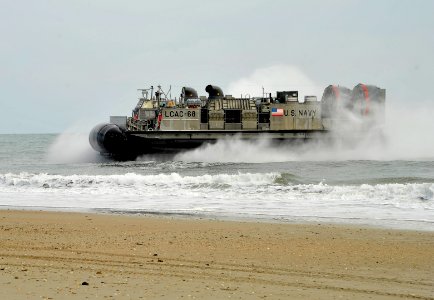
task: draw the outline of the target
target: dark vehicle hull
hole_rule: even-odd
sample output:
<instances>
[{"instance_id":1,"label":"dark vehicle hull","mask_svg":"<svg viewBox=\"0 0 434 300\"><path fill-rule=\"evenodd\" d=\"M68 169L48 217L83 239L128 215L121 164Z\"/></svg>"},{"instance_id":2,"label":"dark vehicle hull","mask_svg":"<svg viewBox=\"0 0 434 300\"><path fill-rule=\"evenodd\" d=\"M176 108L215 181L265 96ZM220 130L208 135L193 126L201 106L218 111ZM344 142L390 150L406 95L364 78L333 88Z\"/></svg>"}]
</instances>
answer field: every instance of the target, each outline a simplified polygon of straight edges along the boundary
<instances>
[{"instance_id":1,"label":"dark vehicle hull","mask_svg":"<svg viewBox=\"0 0 434 300\"><path fill-rule=\"evenodd\" d=\"M113 124L108 124L113 131L117 133L118 143L112 137L109 133L103 134L94 130L89 137L91 145L97 145L95 150L99 151L102 155L111 157L115 159L124 160L134 159L138 156L146 154L173 154L188 150L197 148L205 144L211 144L215 143L219 140L240 140L252 142L265 140L271 143L294 142L300 142L321 137L326 131L322 130L314 131L293 130L283 131L251 131L229 130L181 131L128 131L122 130L122 137L118 134L121 129ZM105 141L105 136L111 138L109 142ZM117 147L111 146L111 143L117 143ZM106 131L107 127L102 127ZM122 143L122 147L118 146Z\"/></svg>"}]
</instances>

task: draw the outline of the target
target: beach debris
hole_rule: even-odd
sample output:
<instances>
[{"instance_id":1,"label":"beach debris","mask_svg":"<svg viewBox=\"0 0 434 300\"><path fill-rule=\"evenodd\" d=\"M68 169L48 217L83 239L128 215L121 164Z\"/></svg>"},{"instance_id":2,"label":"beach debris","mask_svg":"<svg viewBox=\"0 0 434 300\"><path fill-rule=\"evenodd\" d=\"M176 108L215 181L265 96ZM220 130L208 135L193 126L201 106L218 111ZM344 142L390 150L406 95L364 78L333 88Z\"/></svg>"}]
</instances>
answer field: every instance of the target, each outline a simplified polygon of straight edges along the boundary
<instances>
[{"instance_id":1,"label":"beach debris","mask_svg":"<svg viewBox=\"0 0 434 300\"><path fill-rule=\"evenodd\" d=\"M88 282L84 281L80 284L84 286L88 286L90 284Z\"/></svg>"}]
</instances>

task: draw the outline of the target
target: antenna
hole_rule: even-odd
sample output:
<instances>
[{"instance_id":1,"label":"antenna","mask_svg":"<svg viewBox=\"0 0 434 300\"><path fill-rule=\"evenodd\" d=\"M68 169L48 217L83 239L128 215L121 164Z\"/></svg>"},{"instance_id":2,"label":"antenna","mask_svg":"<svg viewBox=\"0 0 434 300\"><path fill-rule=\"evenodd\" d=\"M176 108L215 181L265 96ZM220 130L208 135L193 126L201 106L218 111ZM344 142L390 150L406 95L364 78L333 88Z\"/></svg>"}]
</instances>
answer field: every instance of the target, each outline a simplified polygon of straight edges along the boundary
<instances>
[{"instance_id":1,"label":"antenna","mask_svg":"<svg viewBox=\"0 0 434 300\"><path fill-rule=\"evenodd\" d=\"M140 91L142 95L142 99L143 98L147 99L148 95L148 93L150 89L149 88L147 89L137 89L137 91Z\"/></svg>"}]
</instances>

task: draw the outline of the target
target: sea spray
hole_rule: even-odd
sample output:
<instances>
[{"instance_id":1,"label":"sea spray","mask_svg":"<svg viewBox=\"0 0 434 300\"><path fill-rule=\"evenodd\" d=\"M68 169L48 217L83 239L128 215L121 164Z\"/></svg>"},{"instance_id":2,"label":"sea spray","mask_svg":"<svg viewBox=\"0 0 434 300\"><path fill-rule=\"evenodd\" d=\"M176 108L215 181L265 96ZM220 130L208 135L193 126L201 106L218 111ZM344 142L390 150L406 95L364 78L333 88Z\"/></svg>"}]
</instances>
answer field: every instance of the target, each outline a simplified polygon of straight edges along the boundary
<instances>
[{"instance_id":1,"label":"sea spray","mask_svg":"<svg viewBox=\"0 0 434 300\"><path fill-rule=\"evenodd\" d=\"M323 87L319 85L305 74L302 70L295 66L282 64L277 64L266 67L256 69L249 75L239 79L229 84L227 90L227 94L231 94L235 97L249 97L262 96L263 92L267 93L283 90L298 90L300 99L304 99L304 96L321 95Z\"/></svg>"},{"instance_id":2,"label":"sea spray","mask_svg":"<svg viewBox=\"0 0 434 300\"><path fill-rule=\"evenodd\" d=\"M434 104L429 104L405 106L401 103L394 102L394 99L386 99L386 116L379 116L380 122L373 122L374 117L368 118L345 110L338 112L344 121L340 121L340 126L335 127L325 135L318 136L301 142L272 143L264 138L253 141L249 141L242 139L241 135L230 139L220 140L213 144L206 144L197 149L181 153L175 156L173 160L195 162L208 162L261 163L299 161L332 161L355 160L377 160L381 161L402 160L434 160L434 136L432 132L434 128ZM256 70L253 75L236 82L231 85L234 91L240 86L250 87L249 84L267 76L267 80L278 77L288 68L279 67L271 68L277 72L271 72L267 69ZM371 112L383 110L375 108L375 103L371 103ZM300 74L303 81L310 82L304 75Z\"/></svg>"},{"instance_id":3,"label":"sea spray","mask_svg":"<svg viewBox=\"0 0 434 300\"><path fill-rule=\"evenodd\" d=\"M386 97L385 125L381 127L382 135L378 135L375 131L365 132L361 136L356 134L359 124L365 120L354 114L345 113L345 118L351 122L345 122L340 128L335 128L331 135L334 139L333 143L324 142L319 140L310 142L305 145L289 145L278 148L274 145L266 145L262 143L253 144L240 141L219 142L214 147L206 146L199 151L178 156L178 159L189 160L196 159L201 160L201 151L205 153L204 160L221 161L251 162L255 156L261 162L305 160L407 160L434 160L434 136L432 132L434 128L434 106L431 101L420 102L408 101L411 99L398 99L398 95L391 90L387 93L393 97ZM304 95L316 95L320 100L322 95L325 84L320 85L313 79L308 76L300 69L292 65L279 64L254 70L251 74L229 84L228 89L229 93L238 96L242 92L248 95L261 95L263 86L266 90L299 90L302 102ZM354 78L354 84L358 83L358 78ZM387 90L393 88L385 86ZM350 81L346 77L345 82ZM241 157L245 152L245 158ZM355 139L351 138L356 135Z\"/></svg>"},{"instance_id":4,"label":"sea spray","mask_svg":"<svg viewBox=\"0 0 434 300\"><path fill-rule=\"evenodd\" d=\"M69 128L57 136L53 143L49 147L46 156L47 161L51 163L69 163L92 162L100 162L105 160L89 146L89 134L88 127L81 125L74 125Z\"/></svg>"}]
</instances>

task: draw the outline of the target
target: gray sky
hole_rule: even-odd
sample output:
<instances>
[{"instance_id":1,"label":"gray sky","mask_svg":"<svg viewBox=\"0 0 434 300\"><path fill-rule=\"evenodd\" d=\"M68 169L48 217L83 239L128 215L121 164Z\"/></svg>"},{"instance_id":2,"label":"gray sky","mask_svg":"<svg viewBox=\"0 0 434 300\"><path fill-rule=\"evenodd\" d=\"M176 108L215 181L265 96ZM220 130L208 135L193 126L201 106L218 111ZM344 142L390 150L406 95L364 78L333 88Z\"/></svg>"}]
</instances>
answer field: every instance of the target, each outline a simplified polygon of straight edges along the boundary
<instances>
[{"instance_id":1,"label":"gray sky","mask_svg":"<svg viewBox=\"0 0 434 300\"><path fill-rule=\"evenodd\" d=\"M86 127L107 120L109 115L129 115L139 96L135 89L160 84L164 87L172 86L172 95L178 95L182 86L192 86L205 96L204 86L210 83L221 86L224 91L235 90L233 85L254 78L253 85L264 79L265 88L271 92L287 82L288 89L296 84L298 73L305 80L299 83L323 88L332 83L344 85L350 88L360 82L378 85L387 89L387 102L406 107L432 102L432 84L434 76L434 1L377 0L347 1L339 0L319 1L271 1L251 0L247 1L221 0L212 2L191 0L177 1L94 1L0 0L0 33L2 40L0 51L0 133L30 133L61 132L78 123ZM246 86L246 92L260 92L262 86Z\"/></svg>"}]
</instances>

